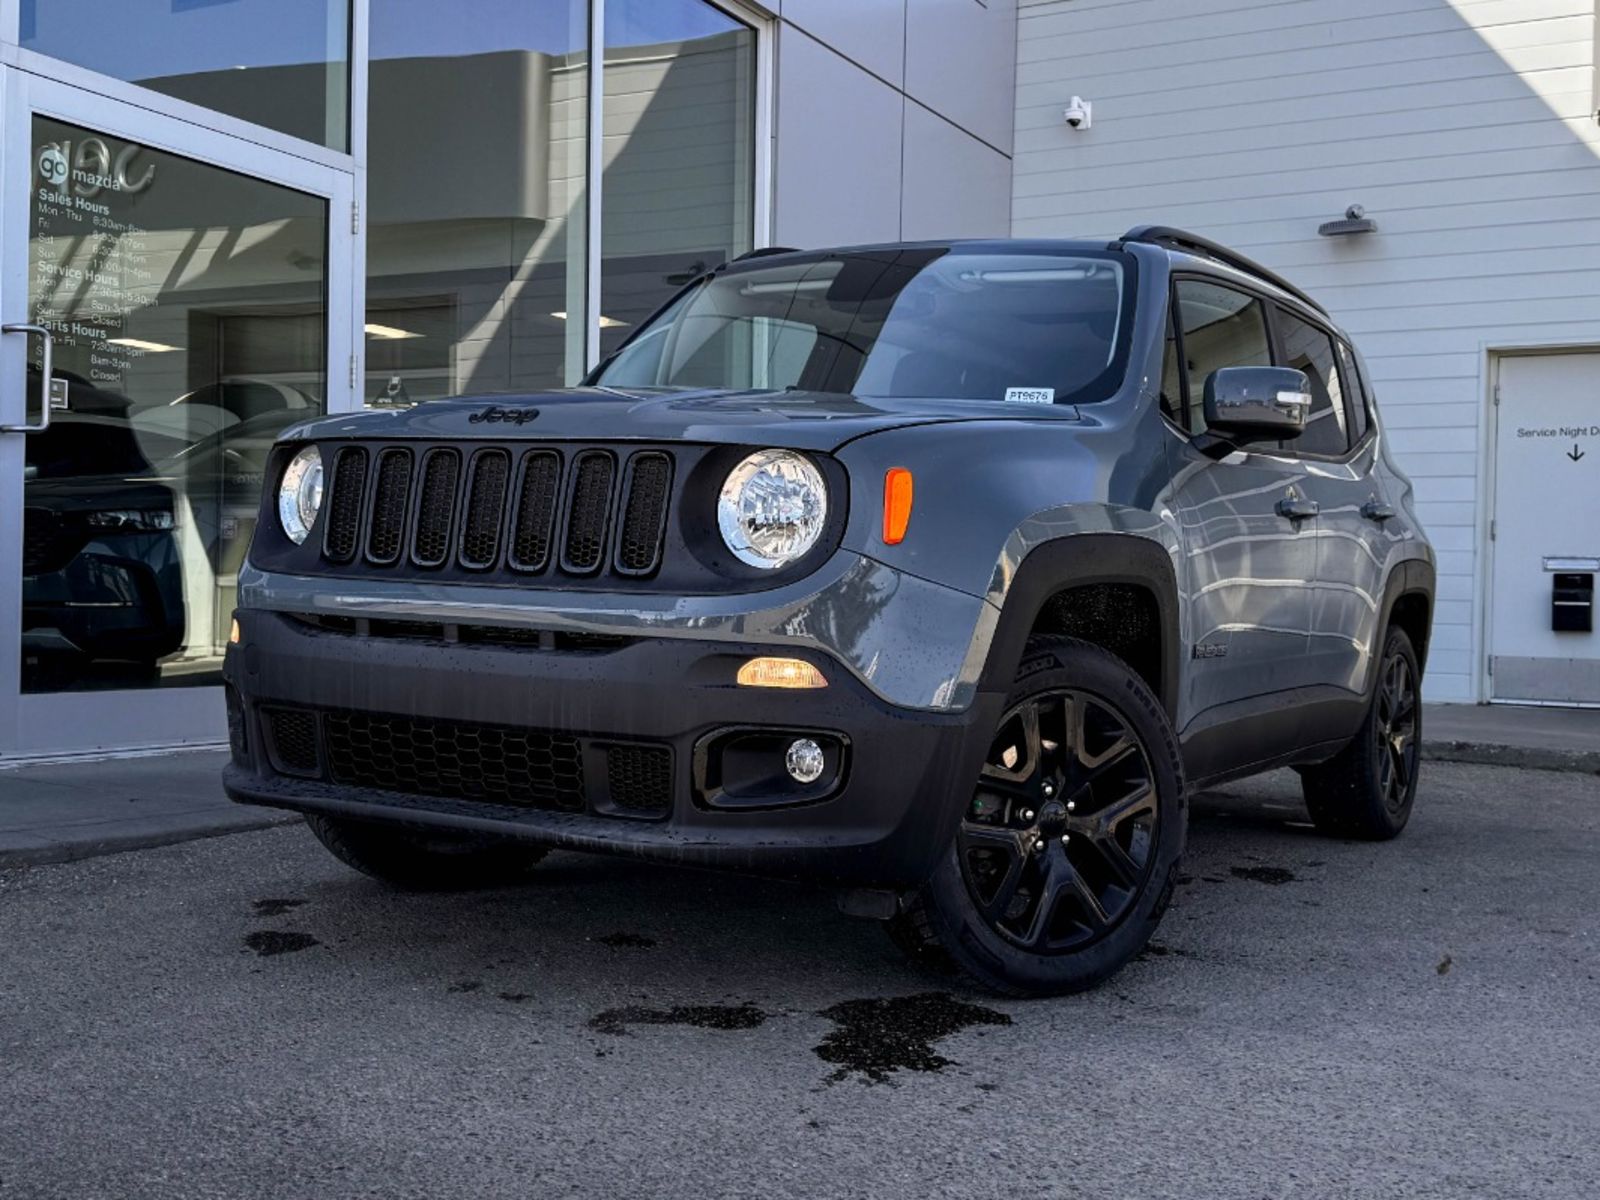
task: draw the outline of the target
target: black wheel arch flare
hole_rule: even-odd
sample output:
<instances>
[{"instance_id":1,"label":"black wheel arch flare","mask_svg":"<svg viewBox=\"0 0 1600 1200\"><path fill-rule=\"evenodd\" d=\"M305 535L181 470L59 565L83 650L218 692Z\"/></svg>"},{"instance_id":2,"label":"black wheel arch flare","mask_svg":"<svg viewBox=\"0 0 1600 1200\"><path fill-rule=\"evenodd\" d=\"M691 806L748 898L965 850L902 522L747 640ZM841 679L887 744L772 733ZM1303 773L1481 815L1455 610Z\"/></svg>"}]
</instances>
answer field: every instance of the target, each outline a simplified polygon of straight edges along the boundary
<instances>
[{"instance_id":1,"label":"black wheel arch flare","mask_svg":"<svg viewBox=\"0 0 1600 1200\"><path fill-rule=\"evenodd\" d=\"M1173 565L1167 551L1155 540L1125 533L1073 534L1040 544L1025 556L1008 589L980 683L980 691L1005 692L1013 683L1029 635L1034 632L1051 599L1070 589L1099 584L1127 585L1147 592L1154 600L1160 632L1160 658L1156 678L1148 680L1170 718L1175 718L1179 693L1182 652L1178 616L1178 595Z\"/></svg>"}]
</instances>

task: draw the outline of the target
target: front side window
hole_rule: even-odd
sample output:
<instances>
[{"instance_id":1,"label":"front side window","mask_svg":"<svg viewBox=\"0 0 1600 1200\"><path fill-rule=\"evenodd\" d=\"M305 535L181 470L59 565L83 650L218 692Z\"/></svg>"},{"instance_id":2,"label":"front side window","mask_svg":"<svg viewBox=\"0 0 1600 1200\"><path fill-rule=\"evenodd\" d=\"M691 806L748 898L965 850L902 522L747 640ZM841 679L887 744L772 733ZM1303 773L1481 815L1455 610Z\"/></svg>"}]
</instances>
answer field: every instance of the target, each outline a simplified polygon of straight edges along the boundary
<instances>
[{"instance_id":1,"label":"front side window","mask_svg":"<svg viewBox=\"0 0 1600 1200\"><path fill-rule=\"evenodd\" d=\"M1308 378L1312 400L1305 429L1298 437L1284 443L1284 449L1297 453L1339 457L1349 449L1346 427L1346 411L1332 338L1326 331L1301 319L1286 309L1278 308L1277 317L1283 348L1283 365L1301 370Z\"/></svg>"},{"instance_id":2,"label":"front side window","mask_svg":"<svg viewBox=\"0 0 1600 1200\"><path fill-rule=\"evenodd\" d=\"M1186 426L1192 434L1205 431L1203 404L1205 381L1216 371L1227 367L1272 365L1272 353L1262 301L1235 289L1205 281L1189 279L1178 281L1175 288L1182 349L1186 370Z\"/></svg>"},{"instance_id":3,"label":"front side window","mask_svg":"<svg viewBox=\"0 0 1600 1200\"><path fill-rule=\"evenodd\" d=\"M597 382L612 386L789 389L867 397L963 399L1041 403L1090 403L1113 395L1122 380L1128 353L1134 265L1130 257L1113 253L970 253L931 248L797 257L717 274L696 287L660 316L601 370Z\"/></svg>"}]
</instances>

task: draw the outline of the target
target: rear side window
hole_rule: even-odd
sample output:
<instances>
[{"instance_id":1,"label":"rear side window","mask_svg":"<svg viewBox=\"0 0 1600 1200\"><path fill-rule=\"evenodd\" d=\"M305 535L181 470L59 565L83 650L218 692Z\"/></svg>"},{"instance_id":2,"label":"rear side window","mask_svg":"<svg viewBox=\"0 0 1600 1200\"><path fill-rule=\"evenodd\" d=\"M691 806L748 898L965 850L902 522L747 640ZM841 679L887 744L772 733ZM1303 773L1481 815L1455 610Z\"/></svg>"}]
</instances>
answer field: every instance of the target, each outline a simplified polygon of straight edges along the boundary
<instances>
[{"instance_id":1,"label":"rear side window","mask_svg":"<svg viewBox=\"0 0 1600 1200\"><path fill-rule=\"evenodd\" d=\"M1350 436L1352 444L1359 442L1365 435L1369 427L1369 403L1359 369L1356 363L1354 353L1346 343L1340 341L1337 345L1349 417Z\"/></svg>"},{"instance_id":2,"label":"rear side window","mask_svg":"<svg viewBox=\"0 0 1600 1200\"><path fill-rule=\"evenodd\" d=\"M1273 365L1264 307L1259 299L1225 286L1201 280L1179 280L1175 287L1182 360L1186 369L1185 418L1181 423L1192 433L1204 432L1203 400L1205 383L1211 374L1224 367Z\"/></svg>"},{"instance_id":3,"label":"rear side window","mask_svg":"<svg viewBox=\"0 0 1600 1200\"><path fill-rule=\"evenodd\" d=\"M1328 332L1303 320L1288 310L1278 308L1277 317L1283 348L1283 365L1300 370L1308 376L1312 401L1305 430L1299 437L1285 442L1283 448L1294 453L1327 456L1340 456L1347 452L1350 442L1346 426L1346 409L1333 339Z\"/></svg>"}]
</instances>

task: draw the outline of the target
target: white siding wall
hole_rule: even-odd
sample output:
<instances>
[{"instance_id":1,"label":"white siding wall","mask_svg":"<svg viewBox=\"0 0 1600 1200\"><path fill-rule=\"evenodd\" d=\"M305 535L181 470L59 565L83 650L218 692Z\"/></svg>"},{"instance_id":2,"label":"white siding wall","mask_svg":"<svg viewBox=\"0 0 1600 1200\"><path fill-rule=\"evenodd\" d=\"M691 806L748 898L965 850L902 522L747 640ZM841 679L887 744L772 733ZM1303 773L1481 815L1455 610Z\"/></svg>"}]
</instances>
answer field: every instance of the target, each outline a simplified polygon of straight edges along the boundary
<instances>
[{"instance_id":1,"label":"white siding wall","mask_svg":"<svg viewBox=\"0 0 1600 1200\"><path fill-rule=\"evenodd\" d=\"M1435 700L1478 700L1483 640L1477 596L1487 515L1481 502L1489 349L1524 345L1600 343L1600 131L1595 122L1595 0L1154 0L1021 0L1012 229L1018 235L1116 235L1135 223L1155 220L1212 236L1282 271L1322 300L1356 339L1372 367L1396 458L1416 483L1420 514L1439 554L1439 599L1428 687ZM1365 205L1381 232L1357 238L1321 239L1315 229L1354 203ZM1075 93L1095 102L1093 130L1076 134L1061 121L1061 110Z\"/></svg>"},{"instance_id":2,"label":"white siding wall","mask_svg":"<svg viewBox=\"0 0 1600 1200\"><path fill-rule=\"evenodd\" d=\"M1006 235L1009 226L1013 76L1015 65L1016 3L1008 0L768 0L778 14L774 179L774 243L804 247L883 240Z\"/></svg>"}]
</instances>

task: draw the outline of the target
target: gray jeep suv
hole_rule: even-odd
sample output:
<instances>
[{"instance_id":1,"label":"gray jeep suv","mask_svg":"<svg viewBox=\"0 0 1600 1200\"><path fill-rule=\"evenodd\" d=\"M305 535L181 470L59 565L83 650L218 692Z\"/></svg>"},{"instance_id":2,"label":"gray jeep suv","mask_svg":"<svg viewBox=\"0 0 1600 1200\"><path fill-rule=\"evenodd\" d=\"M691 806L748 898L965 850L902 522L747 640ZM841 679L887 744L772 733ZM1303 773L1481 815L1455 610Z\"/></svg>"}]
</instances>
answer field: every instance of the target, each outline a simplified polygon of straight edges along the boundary
<instances>
[{"instance_id":1,"label":"gray jeep suv","mask_svg":"<svg viewBox=\"0 0 1600 1200\"><path fill-rule=\"evenodd\" d=\"M1180 230L1148 227L1105 241L981 241L754 253L695 279L575 390L328 417L285 431L274 452L226 664L234 799L300 810L334 855L400 886L463 886L517 877L552 846L833 881L847 910L884 919L900 944L1012 995L1066 992L1102 981L1146 945L1175 887L1190 789L1281 766L1298 769L1313 822L1337 837L1392 838L1406 824L1417 785L1422 674L1433 606L1434 559L1387 448L1362 360L1314 300L1249 260Z\"/></svg>"}]
</instances>

